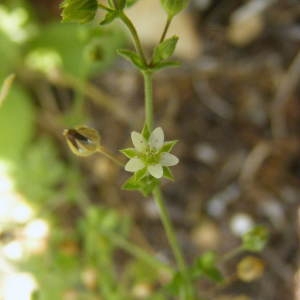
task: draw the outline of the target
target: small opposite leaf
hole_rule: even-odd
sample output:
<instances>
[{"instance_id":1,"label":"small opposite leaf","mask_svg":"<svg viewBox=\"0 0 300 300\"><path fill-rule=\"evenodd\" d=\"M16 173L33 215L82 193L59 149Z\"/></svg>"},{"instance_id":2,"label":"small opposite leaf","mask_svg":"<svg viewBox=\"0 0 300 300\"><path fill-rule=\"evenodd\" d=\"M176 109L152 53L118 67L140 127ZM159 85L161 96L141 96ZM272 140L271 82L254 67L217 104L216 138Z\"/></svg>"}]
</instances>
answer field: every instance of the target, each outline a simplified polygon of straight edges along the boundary
<instances>
[{"instance_id":1,"label":"small opposite leaf","mask_svg":"<svg viewBox=\"0 0 300 300\"><path fill-rule=\"evenodd\" d=\"M191 271L192 277L197 278L203 276L207 277L212 280L217 282L221 282L223 279L223 277L216 265L217 261L217 258L215 253L210 251L205 253L198 258L193 265Z\"/></svg>"},{"instance_id":2,"label":"small opposite leaf","mask_svg":"<svg viewBox=\"0 0 300 300\"><path fill-rule=\"evenodd\" d=\"M135 149L133 148L125 148L127 149L123 149L119 151L126 156L128 158L132 158L138 155L137 154L137 153Z\"/></svg>"},{"instance_id":3,"label":"small opposite leaf","mask_svg":"<svg viewBox=\"0 0 300 300\"><path fill-rule=\"evenodd\" d=\"M265 227L261 226L256 226L248 232L247 233L243 235L242 239L243 243L242 246L244 250L246 250L256 252L262 251L265 246L267 242L269 237L269 233L267 229Z\"/></svg>"},{"instance_id":4,"label":"small opposite leaf","mask_svg":"<svg viewBox=\"0 0 300 300\"><path fill-rule=\"evenodd\" d=\"M113 21L118 17L118 12L116 11L109 11L105 16L104 20L100 22L100 25L105 25L109 24Z\"/></svg>"},{"instance_id":5,"label":"small opposite leaf","mask_svg":"<svg viewBox=\"0 0 300 300\"><path fill-rule=\"evenodd\" d=\"M97 0L64 0L61 5L62 11L61 15L64 22L71 22L80 23L82 24L87 23L93 20L95 16L98 6Z\"/></svg>"},{"instance_id":6,"label":"small opposite leaf","mask_svg":"<svg viewBox=\"0 0 300 300\"><path fill-rule=\"evenodd\" d=\"M154 65L159 63L169 58L173 53L175 49L178 39L177 35L172 37L162 42L157 46L155 47L153 57L153 61Z\"/></svg>"},{"instance_id":7,"label":"small opposite leaf","mask_svg":"<svg viewBox=\"0 0 300 300\"><path fill-rule=\"evenodd\" d=\"M182 10L184 9L188 2L188 0L162 0L160 1L162 6L170 18L172 18Z\"/></svg>"},{"instance_id":8,"label":"small opposite leaf","mask_svg":"<svg viewBox=\"0 0 300 300\"><path fill-rule=\"evenodd\" d=\"M180 63L179 62L171 61L163 61L165 62L160 62L155 64L155 65L151 67L151 70L156 71L158 71L165 68L172 67L176 67L180 66Z\"/></svg>"},{"instance_id":9,"label":"small opposite leaf","mask_svg":"<svg viewBox=\"0 0 300 300\"><path fill-rule=\"evenodd\" d=\"M145 67L142 60L141 59L138 54L132 51L125 49L119 49L121 50L117 50L118 54L122 56L129 61L139 69L145 69Z\"/></svg>"}]
</instances>

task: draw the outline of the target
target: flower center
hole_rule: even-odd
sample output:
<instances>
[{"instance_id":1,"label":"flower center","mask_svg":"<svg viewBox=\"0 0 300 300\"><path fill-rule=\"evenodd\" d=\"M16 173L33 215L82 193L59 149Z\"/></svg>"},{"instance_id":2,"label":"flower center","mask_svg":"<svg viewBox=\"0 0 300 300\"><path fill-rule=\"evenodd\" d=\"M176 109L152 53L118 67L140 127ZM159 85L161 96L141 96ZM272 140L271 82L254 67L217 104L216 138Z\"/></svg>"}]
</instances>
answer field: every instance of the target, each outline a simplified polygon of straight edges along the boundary
<instances>
[{"instance_id":1,"label":"flower center","mask_svg":"<svg viewBox=\"0 0 300 300\"><path fill-rule=\"evenodd\" d=\"M148 145L141 159L148 165L160 163L159 162L160 159L158 151L156 149L152 148L149 146Z\"/></svg>"}]
</instances>

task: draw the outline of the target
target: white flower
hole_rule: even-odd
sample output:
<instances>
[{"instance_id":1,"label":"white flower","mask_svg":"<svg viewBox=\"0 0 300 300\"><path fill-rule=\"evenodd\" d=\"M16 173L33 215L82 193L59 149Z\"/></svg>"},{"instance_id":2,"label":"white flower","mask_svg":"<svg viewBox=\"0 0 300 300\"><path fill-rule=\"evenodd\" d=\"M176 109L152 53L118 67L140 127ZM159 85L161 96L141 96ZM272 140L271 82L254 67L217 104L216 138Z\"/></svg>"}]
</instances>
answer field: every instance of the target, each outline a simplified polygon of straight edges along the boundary
<instances>
[{"instance_id":1,"label":"white flower","mask_svg":"<svg viewBox=\"0 0 300 300\"><path fill-rule=\"evenodd\" d=\"M140 133L136 132L132 132L131 137L134 149L127 149L127 150L131 152L130 159L125 166L125 170L129 172L137 172L141 170L146 169L149 174L158 179L163 177L164 171L163 167L167 167L176 165L180 160L174 155L168 152L176 142L164 143L164 133L161 127L157 127L159 128L154 129L150 136L148 140ZM167 147L164 149L164 145L172 145L171 147ZM126 149L122 152L126 155Z\"/></svg>"}]
</instances>

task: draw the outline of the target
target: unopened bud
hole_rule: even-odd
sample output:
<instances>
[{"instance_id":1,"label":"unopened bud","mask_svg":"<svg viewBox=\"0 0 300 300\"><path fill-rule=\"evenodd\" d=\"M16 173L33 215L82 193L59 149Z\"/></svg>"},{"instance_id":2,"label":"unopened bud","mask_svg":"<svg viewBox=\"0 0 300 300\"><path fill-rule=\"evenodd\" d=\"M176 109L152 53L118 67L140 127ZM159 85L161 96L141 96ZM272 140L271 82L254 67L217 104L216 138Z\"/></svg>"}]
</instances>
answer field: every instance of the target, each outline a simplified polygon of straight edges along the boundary
<instances>
[{"instance_id":1,"label":"unopened bud","mask_svg":"<svg viewBox=\"0 0 300 300\"><path fill-rule=\"evenodd\" d=\"M79 156L88 156L95 153L99 148L100 146L100 138L99 134L95 129L87 127L88 126L81 126L74 129L68 129L64 130L63 135L65 136L67 143L69 147L73 153Z\"/></svg>"}]
</instances>

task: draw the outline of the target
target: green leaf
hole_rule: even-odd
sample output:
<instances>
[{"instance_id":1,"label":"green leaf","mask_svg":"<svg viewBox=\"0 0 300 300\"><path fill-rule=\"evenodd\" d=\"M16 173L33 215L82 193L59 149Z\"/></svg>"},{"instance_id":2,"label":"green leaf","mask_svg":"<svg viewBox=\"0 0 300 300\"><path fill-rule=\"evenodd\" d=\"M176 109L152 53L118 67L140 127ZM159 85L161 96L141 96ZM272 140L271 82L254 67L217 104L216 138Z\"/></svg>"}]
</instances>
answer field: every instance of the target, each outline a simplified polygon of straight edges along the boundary
<instances>
[{"instance_id":1,"label":"green leaf","mask_svg":"<svg viewBox=\"0 0 300 300\"><path fill-rule=\"evenodd\" d=\"M15 160L22 157L24 151L28 145L34 133L35 111L31 99L26 92L15 83L11 88L9 93L0 108L0 139L1 143L0 152L0 159Z\"/></svg>"},{"instance_id":2,"label":"green leaf","mask_svg":"<svg viewBox=\"0 0 300 300\"><path fill-rule=\"evenodd\" d=\"M163 152L170 152L176 144L177 144L178 140L173 140L165 142L160 151Z\"/></svg>"},{"instance_id":3,"label":"green leaf","mask_svg":"<svg viewBox=\"0 0 300 300\"><path fill-rule=\"evenodd\" d=\"M163 167L163 177L164 177L172 181L174 181L174 175L172 173L171 169L168 167Z\"/></svg>"},{"instance_id":4,"label":"green leaf","mask_svg":"<svg viewBox=\"0 0 300 300\"><path fill-rule=\"evenodd\" d=\"M71 22L80 23L82 24L87 23L93 20L95 16L98 6L97 0L64 0L61 5L62 11L61 15L64 22Z\"/></svg>"},{"instance_id":5,"label":"green leaf","mask_svg":"<svg viewBox=\"0 0 300 300\"><path fill-rule=\"evenodd\" d=\"M188 0L162 0L160 1L162 6L170 18L174 17L177 14L182 10L183 10L188 3Z\"/></svg>"},{"instance_id":6,"label":"green leaf","mask_svg":"<svg viewBox=\"0 0 300 300\"><path fill-rule=\"evenodd\" d=\"M143 137L147 140L149 139L150 135L150 131L147 124L145 123L141 133Z\"/></svg>"},{"instance_id":7,"label":"green leaf","mask_svg":"<svg viewBox=\"0 0 300 300\"><path fill-rule=\"evenodd\" d=\"M129 61L135 66L139 69L145 69L145 66L142 60L137 53L134 52L126 49L121 49L117 50L117 53Z\"/></svg>"},{"instance_id":8,"label":"green leaf","mask_svg":"<svg viewBox=\"0 0 300 300\"><path fill-rule=\"evenodd\" d=\"M157 63L151 67L151 70L158 71L165 68L172 67L176 67L180 66L180 63L179 62L171 61L163 61L165 62L161 62Z\"/></svg>"},{"instance_id":9,"label":"green leaf","mask_svg":"<svg viewBox=\"0 0 300 300\"><path fill-rule=\"evenodd\" d=\"M133 148L125 148L127 149L123 149L119 151L126 156L128 158L132 158L137 156L137 153L135 149Z\"/></svg>"},{"instance_id":10,"label":"green leaf","mask_svg":"<svg viewBox=\"0 0 300 300\"><path fill-rule=\"evenodd\" d=\"M269 237L269 233L267 229L263 226L256 226L248 232L242 236L242 247L244 250L256 252L262 251L265 246L267 242Z\"/></svg>"},{"instance_id":11,"label":"green leaf","mask_svg":"<svg viewBox=\"0 0 300 300\"><path fill-rule=\"evenodd\" d=\"M115 20L118 16L118 11L109 11L105 16L104 20L100 22L100 25L105 25L109 24Z\"/></svg>"},{"instance_id":12,"label":"green leaf","mask_svg":"<svg viewBox=\"0 0 300 300\"><path fill-rule=\"evenodd\" d=\"M177 41L178 41L178 37L176 36L174 36L162 42L157 46L155 47L153 55L153 61L154 65L159 63L169 58L173 53L176 47Z\"/></svg>"},{"instance_id":13,"label":"green leaf","mask_svg":"<svg viewBox=\"0 0 300 300\"><path fill-rule=\"evenodd\" d=\"M191 273L193 278L198 278L202 276L208 277L210 279L217 282L221 282L223 279L223 277L220 271L217 267L216 265L217 261L217 257L215 253L211 251L209 251L198 257L191 268Z\"/></svg>"}]
</instances>

